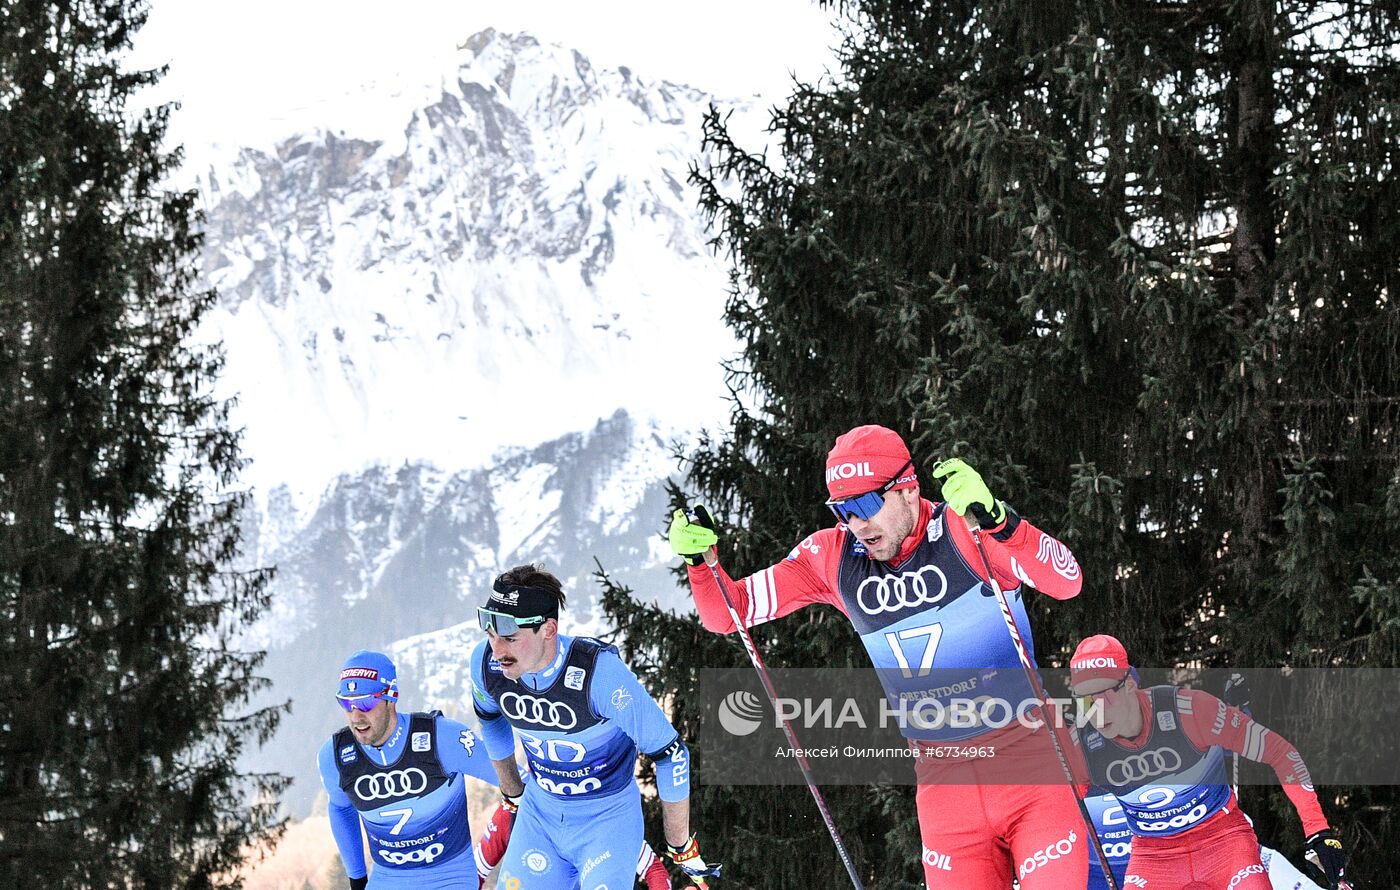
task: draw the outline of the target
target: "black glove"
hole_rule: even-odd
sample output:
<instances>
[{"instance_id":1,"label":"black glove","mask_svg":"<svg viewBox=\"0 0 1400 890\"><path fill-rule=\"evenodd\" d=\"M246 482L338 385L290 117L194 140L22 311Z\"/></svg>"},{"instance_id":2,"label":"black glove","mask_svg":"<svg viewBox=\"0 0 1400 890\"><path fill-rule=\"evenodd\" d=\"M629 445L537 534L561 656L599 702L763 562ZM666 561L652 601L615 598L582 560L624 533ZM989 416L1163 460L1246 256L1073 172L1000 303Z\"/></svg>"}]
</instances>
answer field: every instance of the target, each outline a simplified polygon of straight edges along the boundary
<instances>
[{"instance_id":1,"label":"black glove","mask_svg":"<svg viewBox=\"0 0 1400 890\"><path fill-rule=\"evenodd\" d=\"M1345 868L1348 857L1341 841L1331 829L1325 829L1310 836L1305 843L1307 850L1305 857L1310 864L1314 866L1321 875L1329 890L1336 890L1345 876Z\"/></svg>"},{"instance_id":2,"label":"black glove","mask_svg":"<svg viewBox=\"0 0 1400 890\"><path fill-rule=\"evenodd\" d=\"M1221 694L1221 699L1228 705L1248 713L1251 699L1251 691L1247 679L1242 673L1232 672L1225 684Z\"/></svg>"},{"instance_id":3,"label":"black glove","mask_svg":"<svg viewBox=\"0 0 1400 890\"><path fill-rule=\"evenodd\" d=\"M368 881L368 875L356 878L349 878L350 890L366 890Z\"/></svg>"}]
</instances>

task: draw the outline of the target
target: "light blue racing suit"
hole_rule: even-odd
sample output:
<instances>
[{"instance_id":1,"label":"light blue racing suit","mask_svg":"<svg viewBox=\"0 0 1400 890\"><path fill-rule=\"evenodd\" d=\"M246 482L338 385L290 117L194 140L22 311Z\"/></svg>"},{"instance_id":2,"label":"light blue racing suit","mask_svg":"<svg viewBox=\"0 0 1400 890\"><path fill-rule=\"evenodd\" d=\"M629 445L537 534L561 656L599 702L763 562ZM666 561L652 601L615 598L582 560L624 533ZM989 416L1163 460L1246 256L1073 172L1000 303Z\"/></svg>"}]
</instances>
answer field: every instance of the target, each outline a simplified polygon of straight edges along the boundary
<instances>
[{"instance_id":1,"label":"light blue racing suit","mask_svg":"<svg viewBox=\"0 0 1400 890\"><path fill-rule=\"evenodd\" d=\"M528 783L501 867L497 886L511 890L630 890L634 885L643 832L640 793L634 777L638 749L655 761L659 796L666 802L680 802L689 797L689 753L662 710L618 656L615 648L594 639L559 635L559 653L548 667L512 682L503 675L485 640L475 648L470 660L474 702L491 759L513 756L515 745L512 730L521 740L534 781Z\"/></svg>"},{"instance_id":2,"label":"light blue racing suit","mask_svg":"<svg viewBox=\"0 0 1400 890\"><path fill-rule=\"evenodd\" d=\"M434 890L461 890L477 886L477 869L473 856L464 789L466 774L495 786L498 778L481 741L466 725L434 713L399 714L396 728L383 747L362 746L353 739L344 727L323 745L318 755L318 767L329 798L328 811L332 830L349 878L367 874L359 826L363 821L375 867L369 885L372 890L413 887Z\"/></svg>"}]
</instances>

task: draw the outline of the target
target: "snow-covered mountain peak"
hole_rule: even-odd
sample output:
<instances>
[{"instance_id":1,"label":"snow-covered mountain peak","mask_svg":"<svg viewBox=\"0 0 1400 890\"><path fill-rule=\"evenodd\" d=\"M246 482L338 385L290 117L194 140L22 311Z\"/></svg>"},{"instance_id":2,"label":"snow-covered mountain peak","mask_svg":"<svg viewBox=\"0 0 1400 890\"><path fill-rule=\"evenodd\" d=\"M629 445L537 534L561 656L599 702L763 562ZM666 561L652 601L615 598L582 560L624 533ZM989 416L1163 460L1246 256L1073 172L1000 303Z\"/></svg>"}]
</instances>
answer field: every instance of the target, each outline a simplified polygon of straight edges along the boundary
<instances>
[{"instance_id":1,"label":"snow-covered mountain peak","mask_svg":"<svg viewBox=\"0 0 1400 890\"><path fill-rule=\"evenodd\" d=\"M700 147L700 124L711 97L696 89L647 80L628 70L596 70L580 52L488 30L470 37L438 83L394 95L418 98L393 121L392 103L367 95L363 126L311 128L238 153L234 161L200 178L207 204L205 276L223 297L207 331L227 345L226 395L240 395L238 414L254 464L249 477L263 492L285 483L302 504L317 496L337 473L419 459L447 470L483 465L502 446L529 446L590 425L620 408L667 429L693 429L724 414L719 358L735 351L720 316L727 282L720 263L707 252L688 171ZM667 371L682 354L706 355L702 368L689 368L685 398L673 394Z\"/></svg>"}]
</instances>

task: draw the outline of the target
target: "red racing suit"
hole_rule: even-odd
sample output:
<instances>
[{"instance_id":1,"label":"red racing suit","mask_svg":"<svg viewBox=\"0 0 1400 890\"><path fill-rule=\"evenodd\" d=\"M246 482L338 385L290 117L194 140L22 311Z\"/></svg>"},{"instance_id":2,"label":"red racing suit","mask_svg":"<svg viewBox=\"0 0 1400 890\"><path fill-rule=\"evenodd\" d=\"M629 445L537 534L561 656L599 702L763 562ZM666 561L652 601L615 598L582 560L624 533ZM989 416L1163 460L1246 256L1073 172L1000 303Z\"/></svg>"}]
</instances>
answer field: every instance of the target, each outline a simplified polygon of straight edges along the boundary
<instances>
[{"instance_id":1,"label":"red racing suit","mask_svg":"<svg viewBox=\"0 0 1400 890\"><path fill-rule=\"evenodd\" d=\"M1307 837L1328 827L1303 759L1294 746L1241 711L1202 691L1159 686L1137 691L1144 729L1133 739L1106 739L1090 726L1082 730L1086 757L1094 781L1115 793L1134 838L1125 878L1125 886L1161 890L1190 890L1227 887L1236 890L1270 890L1272 884L1260 859L1258 839L1240 810L1225 773L1226 750L1272 767L1300 817Z\"/></svg>"},{"instance_id":2,"label":"red racing suit","mask_svg":"<svg viewBox=\"0 0 1400 890\"><path fill-rule=\"evenodd\" d=\"M825 604L839 609L856 628L892 703L917 701L928 692L930 669L938 669L942 688L952 685L975 696L1023 698L1030 692L1001 610L985 581L981 558L964 520L941 505L921 499L918 520L895 558L886 564L869 558L862 544L842 524L818 531L801 542L784 560L736 583L720 568L720 574L741 619L750 627L785 616L807 605ZM1074 797L1057 762L1047 734L1017 723L1003 729L931 727L912 720L901 729L916 747L951 740L987 754L951 769L943 763L920 757L918 803L926 886L962 890L1005 890L1016 877L1024 890L1054 890L1085 885L1087 879L1086 834ZM1077 561L1065 546L1009 511L1005 525L981 536L993 574L1006 594L1023 640L1029 648L1032 638L1020 592L1028 586L1060 600L1078 595L1082 579ZM699 617L710 632L731 633L736 629L708 567L699 564L688 571ZM959 684L946 683L949 671L966 679Z\"/></svg>"}]
</instances>

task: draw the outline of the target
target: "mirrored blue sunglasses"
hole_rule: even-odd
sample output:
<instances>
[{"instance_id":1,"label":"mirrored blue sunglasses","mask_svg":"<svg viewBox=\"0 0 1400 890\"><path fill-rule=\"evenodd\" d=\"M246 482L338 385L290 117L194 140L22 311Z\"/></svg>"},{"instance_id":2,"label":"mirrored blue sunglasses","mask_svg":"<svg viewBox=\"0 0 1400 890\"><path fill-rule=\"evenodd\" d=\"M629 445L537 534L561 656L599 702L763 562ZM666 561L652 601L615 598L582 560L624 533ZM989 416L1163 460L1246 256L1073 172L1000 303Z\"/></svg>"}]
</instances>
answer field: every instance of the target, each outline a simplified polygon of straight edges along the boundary
<instances>
[{"instance_id":1,"label":"mirrored blue sunglasses","mask_svg":"<svg viewBox=\"0 0 1400 890\"><path fill-rule=\"evenodd\" d=\"M482 607L478 607L478 617L481 630L500 636L509 636L517 633L524 627L532 627L543 624L547 620L544 616L526 617L517 617L505 613L493 611Z\"/></svg>"},{"instance_id":2,"label":"mirrored blue sunglasses","mask_svg":"<svg viewBox=\"0 0 1400 890\"><path fill-rule=\"evenodd\" d=\"M881 488L845 499L829 499L825 503L840 522L846 522L852 516L869 521L883 508L885 503L884 496L912 466L912 458L887 482Z\"/></svg>"},{"instance_id":3,"label":"mirrored blue sunglasses","mask_svg":"<svg viewBox=\"0 0 1400 890\"><path fill-rule=\"evenodd\" d=\"M376 693L348 696L337 695L337 700L343 709L348 712L355 710L366 712L372 711L389 691L387 688Z\"/></svg>"}]
</instances>

